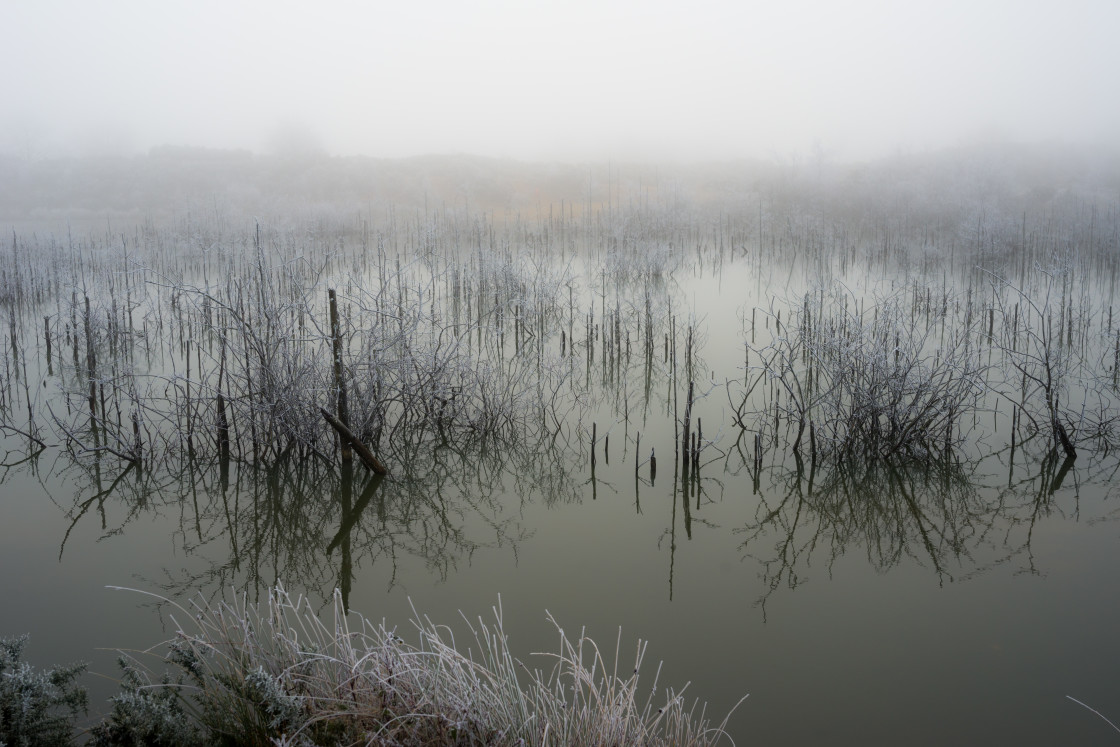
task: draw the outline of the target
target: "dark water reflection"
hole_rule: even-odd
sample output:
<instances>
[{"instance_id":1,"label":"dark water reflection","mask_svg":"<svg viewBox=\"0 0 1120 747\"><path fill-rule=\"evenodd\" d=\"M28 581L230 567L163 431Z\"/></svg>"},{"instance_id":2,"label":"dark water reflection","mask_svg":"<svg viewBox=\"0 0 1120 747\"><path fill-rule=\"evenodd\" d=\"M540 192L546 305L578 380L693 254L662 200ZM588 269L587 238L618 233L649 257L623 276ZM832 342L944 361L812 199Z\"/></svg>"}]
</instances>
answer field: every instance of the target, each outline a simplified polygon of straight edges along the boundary
<instances>
[{"instance_id":1,"label":"dark water reflection","mask_svg":"<svg viewBox=\"0 0 1120 747\"><path fill-rule=\"evenodd\" d=\"M138 578L170 595L188 594L198 589L252 588L255 595L288 578L325 593L339 587L345 597L364 568L387 567L391 586L402 557L421 562L428 572L443 582L478 551L508 548L514 552L535 533L523 516L532 503L545 508L600 498L601 488L613 501L625 493L617 476L630 465L611 470L609 461L580 475L579 465L551 445L506 445L470 453L449 447L415 451L397 475L384 479L352 465L288 461L269 467L186 464L177 472L146 470L137 464L102 461L57 460L44 472L40 457L10 452L3 476L24 473L46 483L65 483L75 490L71 505L61 504L65 517L57 558L64 563L72 533L81 525L92 525L103 540L124 533L149 513L175 519L172 542L185 555L209 560L191 572L166 570ZM742 557L757 562L764 592L760 604L782 589L796 590L811 565L827 567L853 551L864 555L869 568L881 574L907 560L927 568L940 585L968 578L997 566L1012 563L1018 570L1038 573L1030 547L1036 523L1053 514L1077 519L1082 482L1105 489L1118 461L1112 457L1095 458L1078 474L1074 461L1052 451L1010 464L1004 485L988 468L998 460L892 463L874 460L821 464L791 458L776 464L739 463L730 455L720 469L683 469L674 460L673 473L660 492L648 458L633 469L633 513L639 516L666 487L674 494L666 534L671 556L680 541L691 541L697 526L734 535ZM736 508L743 520L725 523L729 494L740 494L748 485L753 499ZM1062 507L1056 499L1068 479L1072 506Z\"/></svg>"},{"instance_id":2,"label":"dark water reflection","mask_svg":"<svg viewBox=\"0 0 1120 747\"><path fill-rule=\"evenodd\" d=\"M1085 527L1116 520L1108 482L1118 463L1113 455L1085 452L1077 463L1021 445L1014 461L1006 451L986 460L896 464L874 461L827 464L789 458L760 463L740 460L736 450L686 470L673 459L654 480L647 462L626 450L598 463L595 468L550 443L506 444L469 453L448 447L412 449L412 459L388 479L318 461L281 463L269 469L192 465L173 473L104 461L9 459L4 481L33 478L43 485L67 485L76 497L61 506L66 520L54 522L60 563L81 562L86 550L75 542L111 542L131 533L150 533L153 517L169 531L161 549L139 559L133 585L173 596L238 589L258 598L271 585L297 579L303 589L325 596L338 587L349 603L356 590L366 604L402 584L415 593L418 582L462 588L457 599L516 593L536 601L534 586L544 583L559 606L591 617L644 619L642 634L662 643L661 654L703 688L696 693L718 706L736 692L768 689L765 681L739 679L712 664L709 682L688 667L730 644L726 641L676 640L675 630L700 598L707 598L720 630L736 619L757 638L781 649L788 630L806 627L805 615L840 615L833 594L812 581L826 578L861 602L877 599L875 587L890 575L926 590L1009 583L1017 575L1065 577L1052 548L1054 529ZM576 590L592 581L571 553L603 558L633 556L636 565L615 561L595 571L631 612L587 608ZM574 576L571 590L533 574L542 553ZM736 719L741 736L776 728L751 711ZM952 620L967 608L987 609L984 600L958 602L936 613ZM596 539L574 540L573 525L597 524L594 537L611 537L609 548ZM892 598L874 601L885 618L909 619ZM894 641L853 645L914 645L901 630ZM763 673L779 665L762 656L753 664ZM1039 558L1033 546L1040 531L1049 537ZM548 550L553 536L567 536L566 544ZM652 596L632 596L626 590L652 588Z\"/></svg>"},{"instance_id":3,"label":"dark water reflection","mask_svg":"<svg viewBox=\"0 0 1120 747\"><path fill-rule=\"evenodd\" d=\"M847 644L870 652L864 674L840 673L883 699L882 678L896 676L897 661L871 652L882 646L944 653L942 644L914 638L921 624L903 602L948 625L971 614L979 616L974 635L991 635L991 626L1016 626L1019 615L1052 599L1114 619L1117 610L1097 573L1088 576L1080 556L1092 544L1112 558L1116 547L1100 549L1100 527L1115 526L1110 484L1118 459L1104 450L1084 449L1076 463L1027 444L982 460L897 464L874 461L816 462L773 454L758 462L749 451L707 449L698 464L682 465L662 441L660 476L629 439L616 432L611 454L601 438L596 466L563 439L479 444L471 449L438 443L400 444L389 479L318 460L281 462L271 468L186 464L179 471L149 470L112 459L27 458L26 449L10 441L3 490L13 507L34 483L58 503L38 506L41 537L54 537L57 570L29 566L27 576L71 575L88 561L92 544L150 542L150 546L128 560L133 586L174 596L236 589L257 597L278 581L325 597L337 586L358 612L404 591L424 597L437 587L450 605L477 610L500 594L521 599L525 628L538 628L540 608L558 609L576 624L587 621L609 640L615 625L655 642L676 676L697 682L696 695L724 708L746 691L786 716L747 709L733 721L740 743L761 734L768 743L814 738L784 722L824 693L806 684L798 697L781 680L837 682L821 663L788 658L835 640L835 624L864 626ZM1078 635L1048 615L1039 634L1014 644L1019 655L1053 635ZM990 672L970 675L1007 690L1006 699L1031 701L1023 690ZM1105 691L1097 674L1062 673L1062 683L1083 677L1092 696ZM85 640L85 646L150 644L160 635L148 629L143 641ZM851 666L837 651L816 651L834 666ZM989 655L962 653L961 673ZM1110 653L1111 640L1089 631L1088 641ZM849 724L844 742L862 742L868 735ZM5 614L5 624L28 626L23 612ZM1021 577L1038 579L1039 586L1024 598ZM9 522L6 563L18 547ZM901 625L886 639L879 625L889 619ZM549 647L524 630L531 651ZM98 574L100 584L117 581L108 567ZM952 675L936 674L937 687L951 687ZM946 733L933 730L929 743L942 743ZM1071 587L1067 561L1082 581Z\"/></svg>"},{"instance_id":4,"label":"dark water reflection","mask_svg":"<svg viewBox=\"0 0 1120 747\"><path fill-rule=\"evenodd\" d=\"M997 564L1030 557L1030 531L1054 490L1041 496L986 487L978 465L944 461L901 465L882 462L854 460L823 468L801 464L792 470L774 469L769 478L776 489L759 497L754 520L734 531L742 538L742 551L759 562L767 591L761 602L782 587L795 589L816 555L828 568L839 557L851 551L863 551L870 567L881 573L908 559L929 568L941 584L980 572L992 562L984 558L990 551L998 554ZM1044 460L1042 470L1049 471L1049 460Z\"/></svg>"},{"instance_id":5,"label":"dark water reflection","mask_svg":"<svg viewBox=\"0 0 1120 747\"><path fill-rule=\"evenodd\" d=\"M222 467L187 463L178 472L148 471L136 465L73 461L59 475L75 486L77 495L65 511L69 523L60 542L59 559L63 561L72 532L79 524L95 524L103 539L126 532L145 514L156 513L175 518L176 526L171 540L184 555L209 561L187 572L164 569L160 575L140 574L140 581L169 595L189 594L198 589L250 588L257 597L277 583L292 579L327 596L337 586L347 602L356 576L375 566L387 568L391 586L402 557L418 561L437 579L444 580L482 548L515 548L531 533L508 500L511 494L547 504L578 499L579 492L561 472L563 466L544 451L496 444L469 454L450 447L416 450L396 475L382 479L359 466L288 460L267 468L233 464Z\"/></svg>"}]
</instances>

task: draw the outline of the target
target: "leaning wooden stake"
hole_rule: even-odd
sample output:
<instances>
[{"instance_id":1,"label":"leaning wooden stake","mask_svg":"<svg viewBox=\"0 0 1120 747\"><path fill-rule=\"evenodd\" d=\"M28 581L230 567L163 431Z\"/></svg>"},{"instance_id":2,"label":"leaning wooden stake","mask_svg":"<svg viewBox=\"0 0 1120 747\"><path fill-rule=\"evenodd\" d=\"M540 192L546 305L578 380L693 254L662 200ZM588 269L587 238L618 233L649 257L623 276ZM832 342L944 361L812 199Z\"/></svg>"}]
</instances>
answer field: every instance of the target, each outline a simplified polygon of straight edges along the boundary
<instances>
[{"instance_id":1,"label":"leaning wooden stake","mask_svg":"<svg viewBox=\"0 0 1120 747\"><path fill-rule=\"evenodd\" d=\"M323 416L339 435L343 442L348 442L354 451L368 468L376 474L384 476L388 474L388 470L358 438L346 425L324 408L320 407L320 411Z\"/></svg>"},{"instance_id":2,"label":"leaning wooden stake","mask_svg":"<svg viewBox=\"0 0 1120 747\"><path fill-rule=\"evenodd\" d=\"M1053 418L1053 429L1068 459L1076 459L1077 454L1075 447L1062 423L1057 418Z\"/></svg>"}]
</instances>

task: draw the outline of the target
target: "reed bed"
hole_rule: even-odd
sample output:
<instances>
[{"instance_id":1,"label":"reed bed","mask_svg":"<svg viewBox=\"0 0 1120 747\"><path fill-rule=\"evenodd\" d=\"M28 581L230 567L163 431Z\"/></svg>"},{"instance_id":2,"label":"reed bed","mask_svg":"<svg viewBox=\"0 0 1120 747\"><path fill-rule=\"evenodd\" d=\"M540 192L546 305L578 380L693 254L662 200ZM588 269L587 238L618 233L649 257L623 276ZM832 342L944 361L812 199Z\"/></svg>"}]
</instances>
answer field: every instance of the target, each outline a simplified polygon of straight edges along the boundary
<instances>
[{"instance_id":1,"label":"reed bed","mask_svg":"<svg viewBox=\"0 0 1120 747\"><path fill-rule=\"evenodd\" d=\"M947 332L913 314L900 294L886 298L867 308L841 288L829 293L807 294L800 306L785 306L786 320L783 325L780 308L765 312L768 327L772 326L772 339L766 346L746 346L748 363L743 387L736 391L736 420L744 427L753 422L774 441L784 438L782 430L791 431L792 450L808 452L815 460L818 451L836 460L863 455L877 458L947 456L962 441L961 417L971 414L984 397L984 370L968 344L974 330L954 324ZM771 403L763 411L750 411L751 396L764 387Z\"/></svg>"},{"instance_id":2,"label":"reed bed","mask_svg":"<svg viewBox=\"0 0 1120 747\"><path fill-rule=\"evenodd\" d=\"M629 270L623 262L594 278L573 272L573 249L546 237L515 225L501 234L447 218L379 234L342 227L331 235L304 238L260 227L247 236L231 236L213 228L195 236L146 225L115 248L96 235L71 245L14 237L9 270L36 290L35 298L9 299L11 356L0 389L0 430L34 451L61 444L73 459L112 468L106 460L176 473L189 466L244 464L270 469L288 463L336 463L340 444L328 420L332 415L398 476L413 473L416 456L443 447L478 456L522 443L580 452L585 442L579 435L595 410L627 422L632 408L650 412L653 386L669 363L654 355L672 322L665 274L671 254L664 250ZM644 374L644 402L635 403L635 373ZM625 248L603 254L641 254L633 239L624 237ZM45 256L41 267L26 260L35 251ZM637 288L645 300L639 306L627 297Z\"/></svg>"},{"instance_id":3,"label":"reed bed","mask_svg":"<svg viewBox=\"0 0 1120 747\"><path fill-rule=\"evenodd\" d=\"M546 445L579 461L621 439L624 453L671 431L674 462L696 475L700 456L734 423L759 462L766 452L799 459L979 457L1037 438L1066 453L1120 444L1115 414L1120 366L1120 323L1113 322L1118 214L1109 192L1087 177L1045 200L1023 191L1015 168L979 175L974 164L948 159L903 176L892 166L876 167L853 182L779 167L749 184L729 177L724 192L658 182L656 189L588 184L586 199L519 212L472 213L465 208L343 210L292 204L283 219L255 223L215 207L178 212L176 219L81 235L16 234L0 259L10 350L0 374L0 430L31 453L62 444L76 460L104 460L180 471L184 465L337 463L348 443L322 415L334 416L393 474L405 473L418 454L445 447L472 455L518 442ZM707 318L691 284L711 280L741 300L739 335L725 319ZM739 346L746 359L738 377L708 365ZM725 381L729 407L714 408L713 382Z\"/></svg>"},{"instance_id":4,"label":"reed bed","mask_svg":"<svg viewBox=\"0 0 1120 747\"><path fill-rule=\"evenodd\" d=\"M610 417L630 435L631 416L661 411L682 427L688 381L705 375L697 360L709 324L678 292L690 278L728 274L752 319L741 340L758 354L744 365L743 391L731 392L733 421L748 419L761 447L841 453L860 442L876 453L941 453L973 438L970 415L1001 406L1000 429L1053 430L1055 442L1111 433L1108 389L1116 390L1120 333L1112 320L1117 212L1091 178L1041 205L1017 183L1019 164L980 177L973 163L950 161L923 165L906 180L886 165L854 182L836 182L781 168L703 198L672 180L650 186L589 184L585 201L537 207L536 215L383 207L376 214L287 205L288 217L254 225L217 206L180 210L174 219L79 235L13 234L10 252L0 252L0 274L11 348L0 383L0 427L34 449L62 442L79 458L109 455L127 461L232 461L268 465L287 459L332 458L338 438L319 413L347 403L346 425L390 466L431 438L458 445L511 434L582 445L594 417ZM933 395L958 384L952 407L907 425ZM906 346L906 375L886 371L892 333ZM1037 342L1066 356L1047 360L1046 369L1066 376L1047 392ZM1036 267L1063 266L1047 296L1040 288ZM987 387L983 406L973 407L971 385L980 373ZM852 371L828 366L862 357L877 362ZM886 382L895 403L864 401ZM338 326L329 321L327 296L337 293ZM658 408L657 383L670 387L669 406ZM769 365L764 393L750 382ZM773 346L757 337L778 329Z\"/></svg>"},{"instance_id":5,"label":"reed bed","mask_svg":"<svg viewBox=\"0 0 1120 747\"><path fill-rule=\"evenodd\" d=\"M743 378L725 384L735 424L756 435L757 449L786 446L796 454L841 459L859 456L875 459L942 459L969 453L981 457L1010 443L1011 448L1038 437L1070 458L1076 458L1076 442L1109 444L1116 416L1118 334L1108 309L1074 278L1081 265L1067 255L1026 272L1022 286L986 269L962 292L917 283L860 296L838 282L809 291L795 301L773 298L768 308L755 308L742 318L745 358Z\"/></svg>"},{"instance_id":6,"label":"reed bed","mask_svg":"<svg viewBox=\"0 0 1120 747\"><path fill-rule=\"evenodd\" d=\"M450 629L413 612L414 643L409 643L394 629L345 612L338 593L326 615L317 614L308 600L277 588L271 590L266 603L254 606L242 598L211 603L199 598L185 608L163 599L177 628L166 658L179 668L178 680L151 674L137 655L122 658L126 688L109 719L93 730L93 744L119 744L140 732L163 743L430 745L702 745L732 743L725 730L727 719L712 725L701 705L687 703L682 690L660 689L657 673L649 683L640 675L646 643L636 643L633 663L621 660L621 632L614 656L606 655L582 633L572 640L550 615L560 637L558 652L543 655L546 668L530 668L513 654L503 623L501 602L493 609L494 622L464 622L469 635L464 648Z\"/></svg>"},{"instance_id":7,"label":"reed bed","mask_svg":"<svg viewBox=\"0 0 1120 747\"><path fill-rule=\"evenodd\" d=\"M436 280L419 270L399 269L359 284L351 280L339 295L341 318L329 325L325 300L335 292L301 262L278 264L260 251L255 262L239 275L232 269L221 287L145 275L151 328L130 345L118 344L112 311L72 296L70 314L83 339L75 332L72 384L64 388L65 410L51 408L50 421L75 451L85 453L110 452L124 459L157 463L170 454L204 462L231 460L270 464L291 456L302 459L330 454L334 435L318 413L348 400L347 423L372 449L391 448L406 434L437 432L444 439L505 436L528 420L544 422L548 405L537 395L558 388L563 372L542 354L506 355L504 318L511 286L489 298L494 279L485 273L479 281L487 290L476 316L456 315L433 300ZM538 324L518 304L513 347L528 347L526 328ZM522 289L521 280L506 277L499 282ZM134 362L138 346L146 360Z\"/></svg>"}]
</instances>

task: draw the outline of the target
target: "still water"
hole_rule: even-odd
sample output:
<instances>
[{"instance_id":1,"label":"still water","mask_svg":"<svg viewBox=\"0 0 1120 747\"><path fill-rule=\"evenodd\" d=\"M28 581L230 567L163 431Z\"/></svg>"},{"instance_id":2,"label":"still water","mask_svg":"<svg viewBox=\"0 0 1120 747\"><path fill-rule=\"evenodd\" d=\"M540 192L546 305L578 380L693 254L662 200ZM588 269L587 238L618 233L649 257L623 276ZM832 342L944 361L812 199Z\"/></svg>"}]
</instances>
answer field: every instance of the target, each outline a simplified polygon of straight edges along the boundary
<instances>
[{"instance_id":1,"label":"still water","mask_svg":"<svg viewBox=\"0 0 1120 747\"><path fill-rule=\"evenodd\" d=\"M799 465L780 447L753 463L750 442L728 414L727 382L742 378L749 313L776 284L799 298L805 275L720 255L720 261L678 266L667 294L700 340L693 375L700 395L692 418L702 418L705 446L699 472L683 484L674 452L684 386L674 387L660 348L656 376L646 377L640 366L612 376L602 359L569 363L586 380L606 378L608 395L589 397L552 452L539 441L481 450L432 449L390 466L391 477L376 484L360 468L351 486L341 484L336 466L315 461L270 469L207 464L139 469L112 458L76 460L56 447L27 460L27 441L10 434L0 482L0 631L31 634L27 656L36 665L87 660L94 713L115 690L115 651L147 648L168 636L167 622L143 595L109 587L127 587L171 596L241 594L259 598L276 582L320 600L341 587L353 611L395 625L406 638L413 610L454 626L462 615L490 619L500 599L512 647L526 657L554 650L559 637L546 619L547 610L569 631L583 628L608 651L621 634L623 661L639 638L649 642L645 670L664 660L661 680L706 703L715 722L745 694L728 727L737 744L1116 744L1119 734L1067 696L1119 717L1120 603L1115 580L1120 544L1112 476L1119 463L1107 448L1084 448L1069 466L1038 445L1007 455L1004 435L952 465L915 462L889 468L846 462ZM34 379L46 392L60 387L55 374ZM858 291L870 272L847 278ZM649 449L657 454L658 474L650 475ZM1003 423L1000 412L976 416Z\"/></svg>"}]
</instances>

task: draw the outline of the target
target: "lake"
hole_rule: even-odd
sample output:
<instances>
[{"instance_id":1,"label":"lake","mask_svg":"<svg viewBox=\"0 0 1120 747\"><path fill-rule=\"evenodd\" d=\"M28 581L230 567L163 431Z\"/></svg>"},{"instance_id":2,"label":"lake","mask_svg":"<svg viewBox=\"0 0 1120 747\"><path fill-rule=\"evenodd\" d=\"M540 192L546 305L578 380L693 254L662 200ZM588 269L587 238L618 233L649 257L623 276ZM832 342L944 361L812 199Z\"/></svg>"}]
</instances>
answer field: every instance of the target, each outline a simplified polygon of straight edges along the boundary
<instances>
[{"instance_id":1,"label":"lake","mask_svg":"<svg viewBox=\"0 0 1120 747\"><path fill-rule=\"evenodd\" d=\"M630 663L638 638L649 643L643 670L704 703L716 722L746 694L727 725L736 744L1116 743L1113 728L1067 695L1114 719L1120 714L1117 566L1120 550L1114 489L1120 318L1113 320L1120 212L1115 193L1090 180L1061 190L1028 189L1019 171L896 170L890 165L854 178L773 175L733 189L597 178L570 197L503 213L459 206L369 204L355 211L311 206L293 217L213 204L147 219L66 227L57 217L20 220L3 258L5 351L3 378L4 469L0 472L0 634L31 633L27 656L36 665L89 660L93 717L116 690L116 650L148 649L171 634L166 612L145 595L264 598L276 583L325 607L337 587L353 612L394 625L407 640L414 611L463 631L461 617L491 619L499 602L513 649L531 663L560 640L546 613ZM318 408L338 413L340 380L349 422L390 472L382 481L361 464L340 467L337 438ZM330 322L329 291L337 292L337 323Z\"/></svg>"}]
</instances>

